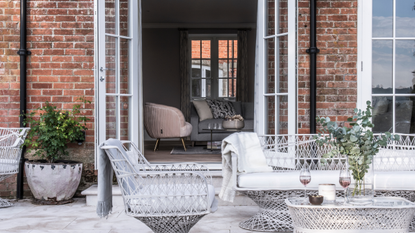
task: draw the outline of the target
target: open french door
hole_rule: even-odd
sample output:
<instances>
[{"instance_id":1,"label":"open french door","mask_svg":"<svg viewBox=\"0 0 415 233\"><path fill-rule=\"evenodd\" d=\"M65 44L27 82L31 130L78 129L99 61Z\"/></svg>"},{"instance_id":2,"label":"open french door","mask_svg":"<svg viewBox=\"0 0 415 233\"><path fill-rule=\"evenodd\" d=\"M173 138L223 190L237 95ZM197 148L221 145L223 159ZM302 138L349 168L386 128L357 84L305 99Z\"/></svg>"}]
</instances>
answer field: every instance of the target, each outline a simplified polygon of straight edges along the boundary
<instances>
[{"instance_id":1,"label":"open french door","mask_svg":"<svg viewBox=\"0 0 415 233\"><path fill-rule=\"evenodd\" d=\"M96 67L95 80L96 120L96 146L110 138L132 141L138 145L141 152L143 147L142 111L143 107L142 98L142 86L141 31L141 1L137 0L95 0L96 18L95 28L96 32ZM96 154L99 152L96 147Z\"/></svg>"},{"instance_id":2,"label":"open french door","mask_svg":"<svg viewBox=\"0 0 415 233\"><path fill-rule=\"evenodd\" d=\"M292 0L258 0L258 11L256 64L255 107L255 130L259 135L296 134L296 37L296 1Z\"/></svg>"}]
</instances>

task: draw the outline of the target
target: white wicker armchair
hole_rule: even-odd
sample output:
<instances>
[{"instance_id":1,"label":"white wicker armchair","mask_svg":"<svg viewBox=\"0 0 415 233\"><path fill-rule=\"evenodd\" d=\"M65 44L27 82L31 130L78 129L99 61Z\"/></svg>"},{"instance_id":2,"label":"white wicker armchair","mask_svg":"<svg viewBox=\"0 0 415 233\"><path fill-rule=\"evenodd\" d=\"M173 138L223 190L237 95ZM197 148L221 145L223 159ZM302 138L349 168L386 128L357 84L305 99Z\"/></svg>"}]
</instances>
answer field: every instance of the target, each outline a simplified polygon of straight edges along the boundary
<instances>
[{"instance_id":1,"label":"white wicker armchair","mask_svg":"<svg viewBox=\"0 0 415 233\"><path fill-rule=\"evenodd\" d=\"M243 174L237 172L237 157L232 155L232 177L235 185L234 189L246 195L259 205L260 211L249 219L240 223L240 227L248 230L281 232L292 231L292 221L287 207L283 200L291 196L304 196L304 191L299 181L299 171L304 163L309 164L313 178L307 188L309 193L317 193L319 182L328 182L338 185L339 169L346 163L346 155L341 155L322 163L322 156L331 149L325 146L318 146L313 138L315 135L274 135L272 136L261 136L260 140L268 165L274 169L272 173L259 173ZM373 162L375 174L375 188L376 196L389 196L402 197L415 202L415 135L400 134L400 141L389 141L388 146L382 149L375 157ZM337 197L343 195L342 188L338 187ZM410 225L411 233L415 228L415 219Z\"/></svg>"},{"instance_id":2,"label":"white wicker armchair","mask_svg":"<svg viewBox=\"0 0 415 233\"><path fill-rule=\"evenodd\" d=\"M185 164L163 165L151 166L137 148L135 144L131 142L123 141L122 148L112 145L115 143L105 143L101 147L107 154L117 177L118 183L123 195L125 210L128 215L134 217L144 223L156 233L176 233L180 232L185 233L189 231L201 218L210 213L216 211L217 205L214 188L211 184L211 177L206 166L195 164Z\"/></svg>"},{"instance_id":3,"label":"white wicker armchair","mask_svg":"<svg viewBox=\"0 0 415 233\"><path fill-rule=\"evenodd\" d=\"M19 172L19 163L22 150L22 145L27 135L29 128L0 128L0 182L11 176ZM0 198L0 208L13 206L10 202Z\"/></svg>"}]
</instances>

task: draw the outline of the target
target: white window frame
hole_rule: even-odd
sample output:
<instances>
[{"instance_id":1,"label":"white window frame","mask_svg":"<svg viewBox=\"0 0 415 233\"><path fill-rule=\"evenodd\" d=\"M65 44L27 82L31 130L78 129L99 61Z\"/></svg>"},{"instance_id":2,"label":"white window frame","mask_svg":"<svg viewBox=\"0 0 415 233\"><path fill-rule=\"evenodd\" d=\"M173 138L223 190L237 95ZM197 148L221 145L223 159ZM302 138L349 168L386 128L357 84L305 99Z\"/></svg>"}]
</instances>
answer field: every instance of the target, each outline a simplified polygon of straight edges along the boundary
<instances>
[{"instance_id":1,"label":"white window frame","mask_svg":"<svg viewBox=\"0 0 415 233\"><path fill-rule=\"evenodd\" d=\"M191 69L189 73L190 93L190 101L201 99L220 99L224 100L235 101L237 97L219 97L219 74L218 76L219 69L217 64L219 60L218 53L218 40L237 40L237 34L189 34L189 55L188 53L189 59L189 66L192 70L192 60L191 56L192 52L192 45L191 40L211 40L211 56L210 60L211 62L211 66L210 70L211 76L210 78L212 82L211 87L211 96L209 97L203 96L203 92L203 88L206 88L206 83L202 83L202 97L192 97L192 74ZM238 77L235 78L238 80Z\"/></svg>"},{"instance_id":2,"label":"white window frame","mask_svg":"<svg viewBox=\"0 0 415 233\"><path fill-rule=\"evenodd\" d=\"M269 36L266 35L267 15L267 0L258 0L257 38L256 58L255 91L255 123L254 127L256 132L260 135L267 135L267 111L265 99L266 96L288 96L288 134L295 134L297 130L296 124L297 120L296 109L297 111L296 74L296 11L296 1L290 0L287 1L288 7L288 32ZM266 65L267 48L265 40L274 37L278 42L277 38L282 36L288 36L288 93L266 93ZM278 108L276 105L275 112L275 134L278 134ZM275 7L275 19L278 19L279 12L277 7ZM278 29L278 20L275 20L275 28ZM275 58L278 58L278 52L275 48ZM276 0L275 5L277 6L278 0ZM278 72L276 68L274 72ZM274 102L277 106L277 101Z\"/></svg>"},{"instance_id":3,"label":"white window frame","mask_svg":"<svg viewBox=\"0 0 415 233\"><path fill-rule=\"evenodd\" d=\"M392 125L393 131L390 133L395 133L396 127L396 123L395 104L397 96L414 96L414 94L393 94L372 94L372 18L373 0L359 0L358 5L358 53L357 76L357 82L358 86L357 91L357 107L360 109L366 109L366 103L368 100L372 102L372 96L385 96L393 98L393 116ZM395 93L395 65L396 40L402 40L415 39L411 37L396 37L396 19L395 21L396 13L396 1L393 1L393 37L377 37L374 39L384 39L393 40L393 50L392 54L393 58L393 64L392 73L393 77L392 81L393 83L392 87Z\"/></svg>"}]
</instances>

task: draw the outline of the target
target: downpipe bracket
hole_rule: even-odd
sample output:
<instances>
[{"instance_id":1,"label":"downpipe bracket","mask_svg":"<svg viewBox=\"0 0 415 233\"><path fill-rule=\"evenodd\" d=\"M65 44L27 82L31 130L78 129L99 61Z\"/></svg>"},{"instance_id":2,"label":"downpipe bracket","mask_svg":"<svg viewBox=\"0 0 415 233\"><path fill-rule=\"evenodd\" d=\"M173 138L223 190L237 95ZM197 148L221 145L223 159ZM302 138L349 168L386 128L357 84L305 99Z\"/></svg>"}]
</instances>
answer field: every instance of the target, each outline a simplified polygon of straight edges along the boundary
<instances>
[{"instance_id":1,"label":"downpipe bracket","mask_svg":"<svg viewBox=\"0 0 415 233\"><path fill-rule=\"evenodd\" d=\"M23 56L31 55L31 51L29 51L25 49L19 49L17 52L18 55Z\"/></svg>"},{"instance_id":2,"label":"downpipe bracket","mask_svg":"<svg viewBox=\"0 0 415 233\"><path fill-rule=\"evenodd\" d=\"M321 50L316 47L311 47L305 51L309 54L316 54L320 52L320 51Z\"/></svg>"}]
</instances>

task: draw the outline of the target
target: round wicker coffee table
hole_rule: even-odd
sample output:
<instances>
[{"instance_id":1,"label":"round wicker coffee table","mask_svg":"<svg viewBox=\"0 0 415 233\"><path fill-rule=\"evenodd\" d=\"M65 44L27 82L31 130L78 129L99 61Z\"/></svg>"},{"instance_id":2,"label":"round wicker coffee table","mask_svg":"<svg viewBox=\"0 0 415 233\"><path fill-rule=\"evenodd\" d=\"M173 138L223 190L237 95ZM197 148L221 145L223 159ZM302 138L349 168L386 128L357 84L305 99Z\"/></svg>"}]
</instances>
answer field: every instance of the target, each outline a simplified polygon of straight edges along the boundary
<instances>
[{"instance_id":1,"label":"round wicker coffee table","mask_svg":"<svg viewBox=\"0 0 415 233\"><path fill-rule=\"evenodd\" d=\"M374 204L369 206L358 206L344 205L342 199L337 201L337 205L331 205L313 206L309 204L304 204L304 199L286 199L285 202L287 204L293 223L294 233L353 233L361 232L370 233L405 233L409 232L409 226L413 218L415 211L415 204L403 198L388 197L374 198Z\"/></svg>"}]
</instances>

